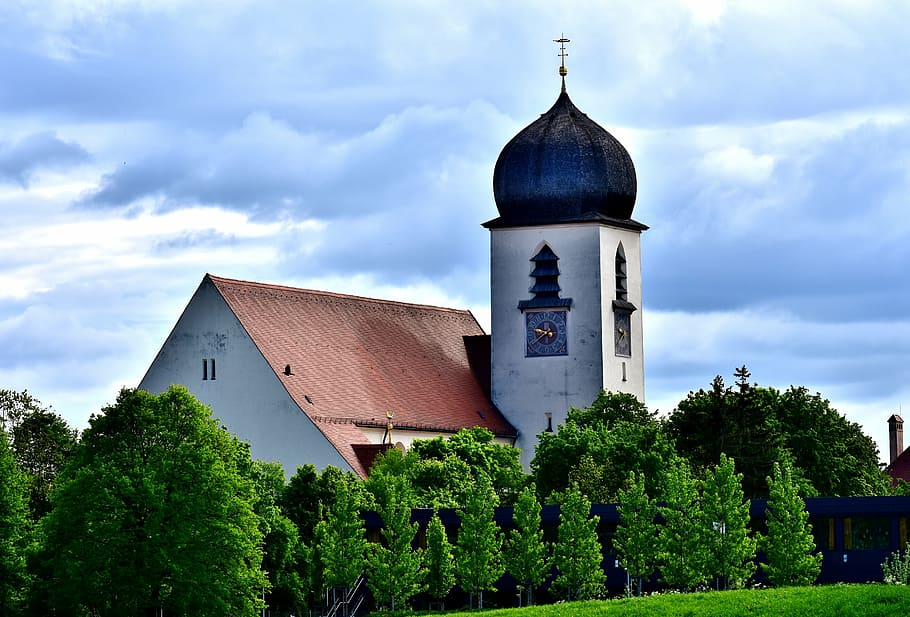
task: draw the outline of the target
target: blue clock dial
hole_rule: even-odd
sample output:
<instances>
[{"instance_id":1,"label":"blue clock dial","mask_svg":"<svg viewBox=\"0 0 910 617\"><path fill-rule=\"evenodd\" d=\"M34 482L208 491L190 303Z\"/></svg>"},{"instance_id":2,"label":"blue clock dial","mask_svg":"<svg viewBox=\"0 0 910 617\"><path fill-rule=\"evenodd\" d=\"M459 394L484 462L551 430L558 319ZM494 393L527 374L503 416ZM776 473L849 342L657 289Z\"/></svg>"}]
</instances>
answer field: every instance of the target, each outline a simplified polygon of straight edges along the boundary
<instances>
[{"instance_id":1,"label":"blue clock dial","mask_svg":"<svg viewBox=\"0 0 910 617\"><path fill-rule=\"evenodd\" d=\"M526 340L527 344L526 351L526 356L544 356L567 355L567 311L529 311L525 313L526 327Z\"/></svg>"}]
</instances>

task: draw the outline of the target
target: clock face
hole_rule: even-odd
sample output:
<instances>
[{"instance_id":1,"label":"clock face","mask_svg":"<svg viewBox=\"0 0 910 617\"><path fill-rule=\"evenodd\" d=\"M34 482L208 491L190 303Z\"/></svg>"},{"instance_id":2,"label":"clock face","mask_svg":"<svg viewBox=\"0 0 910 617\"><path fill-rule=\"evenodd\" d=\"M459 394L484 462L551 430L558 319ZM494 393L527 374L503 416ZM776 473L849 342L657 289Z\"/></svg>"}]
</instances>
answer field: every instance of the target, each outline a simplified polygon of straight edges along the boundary
<instances>
[{"instance_id":1,"label":"clock face","mask_svg":"<svg viewBox=\"0 0 910 617\"><path fill-rule=\"evenodd\" d=\"M527 357L540 356L567 355L567 311L529 311L525 313L526 323L526 353Z\"/></svg>"},{"instance_id":2,"label":"clock face","mask_svg":"<svg viewBox=\"0 0 910 617\"><path fill-rule=\"evenodd\" d=\"M627 311L614 309L614 338L615 354L619 356L631 356L631 314Z\"/></svg>"}]
</instances>

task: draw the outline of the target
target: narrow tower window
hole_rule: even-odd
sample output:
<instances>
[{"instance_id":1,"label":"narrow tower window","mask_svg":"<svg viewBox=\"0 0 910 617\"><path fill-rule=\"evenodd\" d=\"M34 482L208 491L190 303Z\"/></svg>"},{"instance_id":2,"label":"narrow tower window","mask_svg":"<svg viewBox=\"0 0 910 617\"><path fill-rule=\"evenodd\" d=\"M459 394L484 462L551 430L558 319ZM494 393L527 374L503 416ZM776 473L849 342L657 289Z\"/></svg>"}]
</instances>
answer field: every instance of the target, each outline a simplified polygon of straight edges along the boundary
<instances>
[{"instance_id":1,"label":"narrow tower window","mask_svg":"<svg viewBox=\"0 0 910 617\"><path fill-rule=\"evenodd\" d=\"M215 363L215 359L211 359L209 360L210 364L210 368L211 380L215 380L216 378Z\"/></svg>"},{"instance_id":2,"label":"narrow tower window","mask_svg":"<svg viewBox=\"0 0 910 617\"><path fill-rule=\"evenodd\" d=\"M208 380L208 360L203 358L202 363L203 372L202 379L204 380Z\"/></svg>"},{"instance_id":3,"label":"narrow tower window","mask_svg":"<svg viewBox=\"0 0 910 617\"><path fill-rule=\"evenodd\" d=\"M627 278L627 264L622 244L620 243L617 249L615 260L615 273L616 295L617 300L628 301Z\"/></svg>"}]
</instances>

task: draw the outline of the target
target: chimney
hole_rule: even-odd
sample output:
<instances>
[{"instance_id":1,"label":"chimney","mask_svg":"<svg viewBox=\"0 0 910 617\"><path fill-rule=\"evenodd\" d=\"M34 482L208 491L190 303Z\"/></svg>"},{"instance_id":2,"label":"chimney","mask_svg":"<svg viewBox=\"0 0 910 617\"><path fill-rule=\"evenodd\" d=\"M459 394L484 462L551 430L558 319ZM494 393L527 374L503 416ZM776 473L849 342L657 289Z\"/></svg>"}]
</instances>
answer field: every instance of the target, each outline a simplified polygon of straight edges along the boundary
<instances>
[{"instance_id":1,"label":"chimney","mask_svg":"<svg viewBox=\"0 0 910 617\"><path fill-rule=\"evenodd\" d=\"M890 457L890 464L892 464L903 451L903 428L902 430L903 421L901 417L895 414L888 419L889 431Z\"/></svg>"}]
</instances>

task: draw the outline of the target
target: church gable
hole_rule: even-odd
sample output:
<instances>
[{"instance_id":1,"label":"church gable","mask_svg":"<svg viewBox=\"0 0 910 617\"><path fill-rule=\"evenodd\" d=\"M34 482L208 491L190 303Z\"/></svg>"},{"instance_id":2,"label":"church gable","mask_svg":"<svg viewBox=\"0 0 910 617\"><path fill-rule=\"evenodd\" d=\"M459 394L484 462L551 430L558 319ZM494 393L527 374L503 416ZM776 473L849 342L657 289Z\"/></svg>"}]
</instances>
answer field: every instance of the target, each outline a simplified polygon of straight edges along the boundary
<instances>
[{"instance_id":1,"label":"church gable","mask_svg":"<svg viewBox=\"0 0 910 617\"><path fill-rule=\"evenodd\" d=\"M211 280L206 277L193 296L138 387L153 392L162 392L172 384L183 384L202 402L210 407L214 415L242 440L250 443L253 456L263 460L280 462L288 473L293 473L298 465L312 463L320 467L334 465L344 469L353 469L291 397Z\"/></svg>"}]
</instances>

